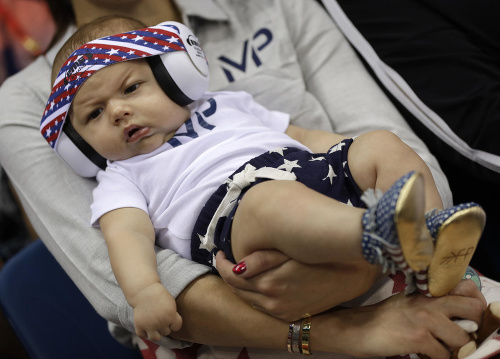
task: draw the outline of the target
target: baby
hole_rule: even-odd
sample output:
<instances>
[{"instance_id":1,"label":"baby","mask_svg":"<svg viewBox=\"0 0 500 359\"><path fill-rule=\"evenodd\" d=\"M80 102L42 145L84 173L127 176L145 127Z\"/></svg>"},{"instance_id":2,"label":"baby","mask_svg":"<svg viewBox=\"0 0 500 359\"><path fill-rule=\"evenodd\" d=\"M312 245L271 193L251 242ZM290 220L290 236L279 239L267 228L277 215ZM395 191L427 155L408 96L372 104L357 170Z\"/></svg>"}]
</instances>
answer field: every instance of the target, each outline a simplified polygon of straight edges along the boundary
<instances>
[{"instance_id":1,"label":"baby","mask_svg":"<svg viewBox=\"0 0 500 359\"><path fill-rule=\"evenodd\" d=\"M296 260L307 263L349 262L363 260L382 267L382 271L404 271L410 284L429 296L445 295L461 280L483 230L485 215L479 204L469 203L444 210L430 171L418 155L395 135L385 131L368 132L352 139L328 132L307 130L290 124L288 115L266 109L253 101L250 95L240 92L207 92L208 74L205 57L195 36L183 24L168 22L146 28L132 19L112 17L98 20L79 29L60 51L54 64L54 87L41 123L42 134L59 155L78 173L92 173L79 168L83 158L99 167L92 211L92 223L101 228L108 246L113 271L128 302L133 308L137 334L154 341L179 329L182 324L174 299L161 284L157 274L154 245L172 249L185 257L215 267L214 255L220 250L235 261L259 249L275 248Z\"/></svg>"}]
</instances>

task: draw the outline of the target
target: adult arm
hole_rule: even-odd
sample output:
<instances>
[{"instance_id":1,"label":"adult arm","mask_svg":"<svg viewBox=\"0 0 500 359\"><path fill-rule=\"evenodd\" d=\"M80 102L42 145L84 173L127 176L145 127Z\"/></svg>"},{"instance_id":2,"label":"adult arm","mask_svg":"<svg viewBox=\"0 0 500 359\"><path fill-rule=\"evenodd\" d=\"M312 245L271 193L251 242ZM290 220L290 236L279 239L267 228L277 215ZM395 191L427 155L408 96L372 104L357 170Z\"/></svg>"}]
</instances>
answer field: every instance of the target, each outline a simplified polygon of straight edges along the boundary
<instances>
[{"instance_id":1,"label":"adult arm","mask_svg":"<svg viewBox=\"0 0 500 359\"><path fill-rule=\"evenodd\" d=\"M452 350L460 347L469 341L469 335L449 318L459 317L479 322L485 307L484 299L471 281L464 281L457 287L459 292L442 298L428 298L418 294L410 296L399 294L377 304L364 307L335 310L313 317L310 342L313 352L335 352L359 357L368 356L388 356L419 352L432 357L448 357L450 353L446 346ZM179 310L185 321L192 321L198 324L189 327L194 331L189 331L184 327L173 335L185 340L191 340L195 337L202 343L224 346L229 345L239 346L243 345L284 350L288 328L288 324L259 312L239 299L228 303L220 300L223 295L226 299L230 297L229 289L220 278L210 276L208 281L196 280L177 298ZM195 298L200 292L204 293L204 304ZM225 316L224 312L230 313L226 321L219 320ZM189 305L189 311L184 312L184 305Z\"/></svg>"}]
</instances>

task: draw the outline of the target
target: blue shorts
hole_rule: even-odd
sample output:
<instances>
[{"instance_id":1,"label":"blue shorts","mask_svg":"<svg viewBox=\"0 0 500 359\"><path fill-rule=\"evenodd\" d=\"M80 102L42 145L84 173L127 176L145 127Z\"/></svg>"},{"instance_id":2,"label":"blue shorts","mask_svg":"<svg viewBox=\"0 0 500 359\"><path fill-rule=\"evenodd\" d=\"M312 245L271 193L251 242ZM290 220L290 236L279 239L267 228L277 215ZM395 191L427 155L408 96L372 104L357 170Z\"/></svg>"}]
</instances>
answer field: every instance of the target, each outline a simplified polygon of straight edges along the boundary
<instances>
[{"instance_id":1,"label":"blue shorts","mask_svg":"<svg viewBox=\"0 0 500 359\"><path fill-rule=\"evenodd\" d=\"M293 173L297 181L318 192L344 203L357 207L365 207L364 202L360 199L361 191L354 181L350 172L347 160L348 150L354 139L347 139L329 149L327 153L315 154L294 148L286 148L267 152L250 160L233 173L229 178L231 180L239 173L250 165L258 169L265 167L269 167ZM229 260L235 262L231 248L231 233L232 221L240 200L249 188L268 179L269 178L258 178L242 190L237 199L232 204L229 213L225 216L214 219L215 229L213 240L214 248L205 249L200 240L205 234L219 206L228 192L228 187L226 183L220 186L207 202L200 213L192 233L191 252L193 261L213 267L213 272L217 273L213 266L215 254L222 249Z\"/></svg>"}]
</instances>

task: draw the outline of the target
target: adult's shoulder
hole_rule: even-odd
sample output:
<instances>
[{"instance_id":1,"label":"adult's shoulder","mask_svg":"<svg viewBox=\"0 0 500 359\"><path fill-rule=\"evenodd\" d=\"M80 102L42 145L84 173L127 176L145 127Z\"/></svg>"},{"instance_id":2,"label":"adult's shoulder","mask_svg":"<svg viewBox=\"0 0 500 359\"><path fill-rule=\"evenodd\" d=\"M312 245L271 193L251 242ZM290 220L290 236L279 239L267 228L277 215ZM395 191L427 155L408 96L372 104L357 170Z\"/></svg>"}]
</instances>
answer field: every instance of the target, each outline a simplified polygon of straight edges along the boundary
<instances>
[{"instance_id":1,"label":"adult's shoulder","mask_svg":"<svg viewBox=\"0 0 500 359\"><path fill-rule=\"evenodd\" d=\"M28 117L20 116L12 116L12 112L32 112L37 114L37 120L39 121L50 92L50 79L51 67L47 60L44 56L39 56L35 61L19 72L5 80L0 89L0 124L10 124L15 123L20 124L19 121L26 120Z\"/></svg>"},{"instance_id":2,"label":"adult's shoulder","mask_svg":"<svg viewBox=\"0 0 500 359\"><path fill-rule=\"evenodd\" d=\"M48 99L52 85L50 81L53 60L57 52L67 39L76 31L76 27L71 25L57 43L43 55L41 55L25 68L14 75L5 80L0 89L0 125L11 124L21 124L23 120L28 121L32 126L34 122L38 126L44 108ZM29 116L17 116L14 114L26 113Z\"/></svg>"}]
</instances>

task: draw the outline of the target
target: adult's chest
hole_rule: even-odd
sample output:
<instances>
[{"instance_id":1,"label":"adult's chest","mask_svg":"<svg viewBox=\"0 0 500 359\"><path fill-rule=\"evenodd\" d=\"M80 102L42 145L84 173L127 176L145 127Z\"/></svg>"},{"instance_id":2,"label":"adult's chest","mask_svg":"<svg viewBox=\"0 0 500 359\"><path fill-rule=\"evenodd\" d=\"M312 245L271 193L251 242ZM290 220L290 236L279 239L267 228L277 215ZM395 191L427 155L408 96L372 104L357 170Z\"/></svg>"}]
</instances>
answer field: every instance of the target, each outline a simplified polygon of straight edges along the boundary
<instances>
[{"instance_id":1,"label":"adult's chest","mask_svg":"<svg viewBox=\"0 0 500 359\"><path fill-rule=\"evenodd\" d=\"M253 1L249 2L239 2L239 7L234 6L227 10L230 20L226 23L203 23L197 28L196 33L206 53L210 70L210 90L243 90L252 94L257 101L270 109L293 113L297 102L290 98L290 93L299 93L304 87L301 71L293 43L282 15L277 13L279 8L274 1Z\"/></svg>"}]
</instances>

